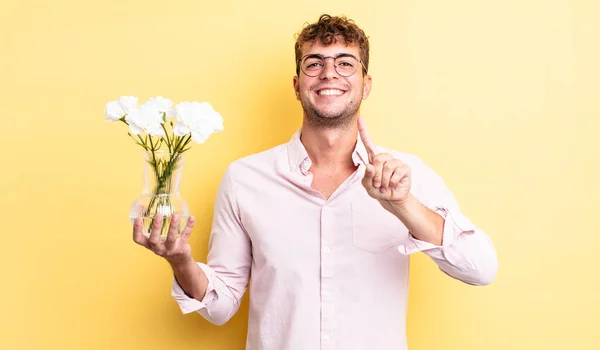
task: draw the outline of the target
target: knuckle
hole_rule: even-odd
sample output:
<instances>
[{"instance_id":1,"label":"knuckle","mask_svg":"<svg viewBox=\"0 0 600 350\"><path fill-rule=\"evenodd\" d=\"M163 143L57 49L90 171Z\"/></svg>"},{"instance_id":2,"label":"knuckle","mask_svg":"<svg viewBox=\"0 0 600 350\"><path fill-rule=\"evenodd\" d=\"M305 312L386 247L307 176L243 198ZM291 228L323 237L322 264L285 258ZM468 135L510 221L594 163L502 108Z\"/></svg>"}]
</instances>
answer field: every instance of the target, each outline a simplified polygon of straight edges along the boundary
<instances>
[{"instance_id":1,"label":"knuckle","mask_svg":"<svg viewBox=\"0 0 600 350\"><path fill-rule=\"evenodd\" d=\"M194 216L190 216L187 221L187 223L186 223L188 227L193 227L195 222L195 218Z\"/></svg>"},{"instance_id":2,"label":"knuckle","mask_svg":"<svg viewBox=\"0 0 600 350\"><path fill-rule=\"evenodd\" d=\"M375 159L377 159L381 161L386 161L393 158L389 153L380 153L375 156Z\"/></svg>"}]
</instances>

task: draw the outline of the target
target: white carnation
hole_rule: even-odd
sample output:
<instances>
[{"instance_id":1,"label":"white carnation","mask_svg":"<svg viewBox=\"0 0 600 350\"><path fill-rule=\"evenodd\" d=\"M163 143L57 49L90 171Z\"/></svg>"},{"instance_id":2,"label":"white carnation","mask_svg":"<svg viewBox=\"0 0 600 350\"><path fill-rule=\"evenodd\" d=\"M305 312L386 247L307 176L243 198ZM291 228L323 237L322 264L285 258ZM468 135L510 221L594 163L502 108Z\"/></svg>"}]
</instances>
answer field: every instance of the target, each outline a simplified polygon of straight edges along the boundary
<instances>
[{"instance_id":1,"label":"white carnation","mask_svg":"<svg viewBox=\"0 0 600 350\"><path fill-rule=\"evenodd\" d=\"M153 136L166 136L162 126L164 122L162 114L156 101L150 100L142 105L138 110L132 110L127 115L126 120L129 124L131 132L136 135L143 133Z\"/></svg>"},{"instance_id":2,"label":"white carnation","mask_svg":"<svg viewBox=\"0 0 600 350\"><path fill-rule=\"evenodd\" d=\"M166 118L175 118L176 116L176 112L174 108L173 107L173 103L170 99L162 97L163 96L158 96L149 99L149 102L154 103L157 105L159 111L164 113L166 114Z\"/></svg>"},{"instance_id":3,"label":"white carnation","mask_svg":"<svg viewBox=\"0 0 600 350\"><path fill-rule=\"evenodd\" d=\"M107 102L106 108L104 113L107 117L106 120L112 122L112 121L116 121L122 118L126 114L121 105L118 101Z\"/></svg>"},{"instance_id":4,"label":"white carnation","mask_svg":"<svg viewBox=\"0 0 600 350\"><path fill-rule=\"evenodd\" d=\"M173 128L173 132L178 136L182 136L191 133L193 142L203 144L213 132L221 131L224 129L223 124L223 119L213 108L208 102L181 102L176 106L177 116L176 114L177 122Z\"/></svg>"},{"instance_id":5,"label":"white carnation","mask_svg":"<svg viewBox=\"0 0 600 350\"><path fill-rule=\"evenodd\" d=\"M138 102L138 98L133 96L121 96L118 101L122 108L125 113L125 114L129 114L131 111L136 110L138 109L137 102Z\"/></svg>"}]
</instances>

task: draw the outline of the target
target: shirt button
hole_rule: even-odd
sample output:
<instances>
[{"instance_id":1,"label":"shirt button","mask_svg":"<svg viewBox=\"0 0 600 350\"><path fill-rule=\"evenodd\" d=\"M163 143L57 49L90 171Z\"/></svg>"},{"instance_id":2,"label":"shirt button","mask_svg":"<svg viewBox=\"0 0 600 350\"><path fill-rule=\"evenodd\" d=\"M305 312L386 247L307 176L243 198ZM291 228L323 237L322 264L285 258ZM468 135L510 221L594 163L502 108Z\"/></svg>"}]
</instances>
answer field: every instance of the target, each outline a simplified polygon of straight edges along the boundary
<instances>
[{"instance_id":1,"label":"shirt button","mask_svg":"<svg viewBox=\"0 0 600 350\"><path fill-rule=\"evenodd\" d=\"M323 291L322 296L324 300L328 300L329 298L329 294L328 292L324 292Z\"/></svg>"},{"instance_id":2,"label":"shirt button","mask_svg":"<svg viewBox=\"0 0 600 350\"><path fill-rule=\"evenodd\" d=\"M328 343L330 339L331 338L327 335L324 335L323 337L323 341L326 343Z\"/></svg>"},{"instance_id":3,"label":"shirt button","mask_svg":"<svg viewBox=\"0 0 600 350\"><path fill-rule=\"evenodd\" d=\"M323 252L328 253L330 252L330 249L328 247L324 247L323 250Z\"/></svg>"}]
</instances>

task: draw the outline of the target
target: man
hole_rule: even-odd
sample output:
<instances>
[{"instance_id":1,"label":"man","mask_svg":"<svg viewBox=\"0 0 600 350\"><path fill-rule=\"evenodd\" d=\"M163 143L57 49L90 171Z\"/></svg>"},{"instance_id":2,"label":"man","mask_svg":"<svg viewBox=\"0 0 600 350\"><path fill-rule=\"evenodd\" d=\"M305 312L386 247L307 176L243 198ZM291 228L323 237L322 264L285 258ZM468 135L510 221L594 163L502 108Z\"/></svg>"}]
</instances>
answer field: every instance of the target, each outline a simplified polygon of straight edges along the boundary
<instances>
[{"instance_id":1,"label":"man","mask_svg":"<svg viewBox=\"0 0 600 350\"><path fill-rule=\"evenodd\" d=\"M134 241L168 260L175 274L172 293L184 313L196 311L214 324L222 325L236 313L250 280L250 304L247 349L366 349L406 349L405 327L409 273L409 255L420 250L430 256L445 274L470 284L485 285L495 278L497 267L496 253L489 237L462 214L456 201L439 176L415 156L384 149L374 144L359 113L360 102L369 96L372 80L368 74L369 42L363 31L347 18L322 15L318 22L304 28L296 41L297 74L293 79L294 91L304 110L302 127L287 144L233 162L226 171L217 195L207 264L194 262L188 240L195 221L191 217L180 237L171 229L165 242L159 238L159 218L148 239L141 234L141 220L134 224ZM175 216L171 228L178 227Z\"/></svg>"}]
</instances>

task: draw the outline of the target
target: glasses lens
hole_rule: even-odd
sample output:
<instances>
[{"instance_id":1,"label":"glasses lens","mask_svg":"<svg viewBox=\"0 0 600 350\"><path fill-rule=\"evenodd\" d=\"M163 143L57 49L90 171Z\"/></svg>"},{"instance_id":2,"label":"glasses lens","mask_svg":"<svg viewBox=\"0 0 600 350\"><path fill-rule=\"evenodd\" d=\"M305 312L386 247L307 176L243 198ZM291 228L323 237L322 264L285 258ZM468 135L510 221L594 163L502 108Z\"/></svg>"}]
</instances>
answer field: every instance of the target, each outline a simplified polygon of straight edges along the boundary
<instances>
[{"instance_id":1,"label":"glasses lens","mask_svg":"<svg viewBox=\"0 0 600 350\"><path fill-rule=\"evenodd\" d=\"M309 76L317 76L322 72L324 65L324 61L323 59L319 57L313 56L314 57L309 57L305 58L301 64L301 67L304 73Z\"/></svg>"},{"instance_id":2,"label":"glasses lens","mask_svg":"<svg viewBox=\"0 0 600 350\"><path fill-rule=\"evenodd\" d=\"M349 76L353 74L357 69L359 63L354 57L348 56L343 56L336 58L335 63L336 71L342 76Z\"/></svg>"}]
</instances>

